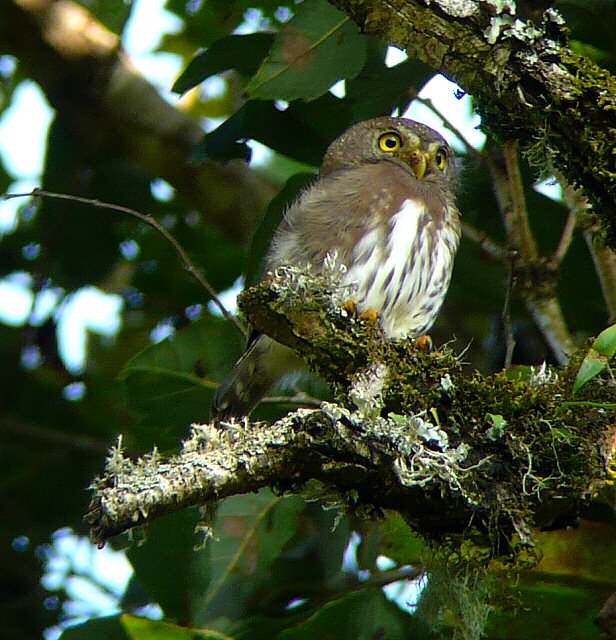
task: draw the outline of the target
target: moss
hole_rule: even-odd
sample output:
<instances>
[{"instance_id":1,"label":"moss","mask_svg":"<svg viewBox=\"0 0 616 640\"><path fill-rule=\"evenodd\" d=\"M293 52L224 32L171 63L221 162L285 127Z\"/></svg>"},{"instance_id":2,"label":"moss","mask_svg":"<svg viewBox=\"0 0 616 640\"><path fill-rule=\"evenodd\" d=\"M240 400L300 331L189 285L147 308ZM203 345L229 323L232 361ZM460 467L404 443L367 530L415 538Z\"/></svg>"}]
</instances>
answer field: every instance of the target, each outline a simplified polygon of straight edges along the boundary
<instances>
[{"instance_id":1,"label":"moss","mask_svg":"<svg viewBox=\"0 0 616 640\"><path fill-rule=\"evenodd\" d=\"M284 279L262 283L243 295L242 304L253 323L273 337L297 349L314 370L334 384L337 402L325 409L339 435L344 434L335 454L345 456L344 448L351 443L358 458L330 466L328 473L345 475L349 464L365 478L349 498L334 490L337 501L353 509L370 509L373 502L386 503L389 494L414 529L468 561L505 556L521 565L534 559L532 527L551 527L574 516L580 504L588 498L595 485L607 478L607 465L614 412L586 402L604 396L604 380L593 380L574 403L570 391L583 354L573 356L570 366L555 373L545 367L517 379L504 372L488 376L465 369L460 358L447 347L428 354L410 340L400 342L384 341L376 323L363 323L345 313L331 299L336 284L321 276L315 279L293 271L291 286ZM378 459L395 472L380 476L378 489L370 485L368 466ZM321 433L323 447L331 446L331 434ZM402 496L408 491L411 499L406 513ZM610 385L610 394L616 398L616 386Z\"/></svg>"}]
</instances>

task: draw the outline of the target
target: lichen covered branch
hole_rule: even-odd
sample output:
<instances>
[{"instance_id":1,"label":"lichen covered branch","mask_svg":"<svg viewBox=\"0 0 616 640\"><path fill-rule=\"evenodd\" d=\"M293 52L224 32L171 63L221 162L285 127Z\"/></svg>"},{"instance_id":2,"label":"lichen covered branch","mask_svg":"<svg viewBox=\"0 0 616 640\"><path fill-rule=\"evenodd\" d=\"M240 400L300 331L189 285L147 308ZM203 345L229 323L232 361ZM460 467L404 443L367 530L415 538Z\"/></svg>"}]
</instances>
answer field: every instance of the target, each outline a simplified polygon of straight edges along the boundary
<instances>
[{"instance_id":1,"label":"lichen covered branch","mask_svg":"<svg viewBox=\"0 0 616 640\"><path fill-rule=\"evenodd\" d=\"M136 461L128 460L118 448L111 453L104 474L93 483L93 498L87 518L94 539L99 545L111 536L175 510L211 503L230 495L254 491L266 485L279 492L302 493L347 510L375 517L384 509L397 509L417 531L434 541L453 536L471 537L486 549L487 556L515 554L522 547L532 546L532 527L565 522L604 477L612 448L614 413L607 404L583 401L601 398L604 403L616 400L616 391L607 379L588 384L581 402L563 404L570 395L570 369L557 374L545 367L534 372L528 380L513 380L501 373L488 378L466 374L458 357L446 349L427 354L412 343L384 341L376 324L366 324L344 312L339 304L345 292L331 275L319 276L289 268L281 270L243 295L241 305L252 324L295 349L334 387L335 400L316 409L300 409L271 425L246 421L196 426L177 456L164 460L155 452Z\"/></svg>"}]
</instances>

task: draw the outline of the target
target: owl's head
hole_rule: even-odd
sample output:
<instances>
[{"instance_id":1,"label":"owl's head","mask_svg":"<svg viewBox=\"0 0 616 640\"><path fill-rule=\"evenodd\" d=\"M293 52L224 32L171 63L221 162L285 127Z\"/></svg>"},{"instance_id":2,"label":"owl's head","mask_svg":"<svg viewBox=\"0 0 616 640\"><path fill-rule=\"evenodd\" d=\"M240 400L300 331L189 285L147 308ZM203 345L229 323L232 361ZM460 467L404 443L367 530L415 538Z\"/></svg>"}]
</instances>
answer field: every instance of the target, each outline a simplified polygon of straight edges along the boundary
<instances>
[{"instance_id":1,"label":"owl's head","mask_svg":"<svg viewBox=\"0 0 616 640\"><path fill-rule=\"evenodd\" d=\"M429 127L409 119L392 117L380 117L358 123L347 130L330 145L325 155L320 172L322 176L337 170L375 162L388 161L401 165L412 172L419 181L446 183L453 189L455 185L457 173L455 158L452 150L441 135Z\"/></svg>"}]
</instances>

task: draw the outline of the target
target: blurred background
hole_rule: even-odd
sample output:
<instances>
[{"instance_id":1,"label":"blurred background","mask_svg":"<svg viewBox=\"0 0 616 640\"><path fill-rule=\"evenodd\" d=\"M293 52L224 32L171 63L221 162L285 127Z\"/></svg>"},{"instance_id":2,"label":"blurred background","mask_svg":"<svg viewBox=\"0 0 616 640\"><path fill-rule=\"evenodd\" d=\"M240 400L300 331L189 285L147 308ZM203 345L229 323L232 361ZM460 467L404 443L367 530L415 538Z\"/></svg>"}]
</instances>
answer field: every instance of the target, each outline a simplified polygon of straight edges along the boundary
<instances>
[{"instance_id":1,"label":"blurred background","mask_svg":"<svg viewBox=\"0 0 616 640\"><path fill-rule=\"evenodd\" d=\"M506 362L507 331L515 337L512 364L529 365L558 361L516 289L494 176L501 142L481 132L481 120L470 97L447 79L396 49L369 39L357 73L339 81L335 65L321 95L294 100L275 86L270 97L250 93L250 82L274 36L297 13L297 3L86 0L79 3L29 3L10 0L0 8L0 191L12 194L30 192L34 187L108 202L151 215L178 241L232 314L238 291L259 278L263 254L286 205L314 175L326 144L354 121L386 113L405 115L440 130L459 155L462 167L459 203L466 229L447 302L432 336L437 344L452 342L472 368L495 372ZM0 427L2 474L0 485L2 565L0 626L9 638L58 637L64 625L123 610L164 616L143 574L136 580L131 567L145 560L109 548L96 552L83 536L88 484L102 470L105 453L121 433L129 453L143 453L154 446L171 453L193 422L208 420L212 393L243 349L244 335L221 315L210 295L189 276L171 245L152 227L127 214L64 200L25 197L0 201ZM540 253L547 261L566 244L557 269L557 297L570 338L576 345L605 327L609 314L584 233L574 231L575 221L549 165L532 168L522 154L519 159L528 218ZM615 66L614 4L557 2L568 18L576 48L613 71ZM300 388L279 389L255 412L258 418L273 419L296 407L298 390L312 402L328 395L324 385L313 379ZM332 535L331 545L350 573L359 569L356 553L364 534L350 546L352 523ZM180 517L165 534L181 541L190 556L192 528ZM229 55L231 35L266 35L249 43L244 54ZM405 582L396 582L393 597L408 605L412 600ZM332 523L306 508L324 532ZM386 566L386 544L375 555Z\"/></svg>"}]
</instances>

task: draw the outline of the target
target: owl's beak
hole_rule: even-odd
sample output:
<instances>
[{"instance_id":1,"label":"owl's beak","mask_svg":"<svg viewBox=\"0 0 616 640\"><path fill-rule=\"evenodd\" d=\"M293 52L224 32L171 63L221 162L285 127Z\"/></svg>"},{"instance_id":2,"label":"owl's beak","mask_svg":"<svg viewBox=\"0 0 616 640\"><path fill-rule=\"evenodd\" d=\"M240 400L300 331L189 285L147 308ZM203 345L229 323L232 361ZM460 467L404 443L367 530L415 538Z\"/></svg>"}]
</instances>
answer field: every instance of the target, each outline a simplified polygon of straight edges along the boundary
<instances>
[{"instance_id":1,"label":"owl's beak","mask_svg":"<svg viewBox=\"0 0 616 640\"><path fill-rule=\"evenodd\" d=\"M422 152L418 150L413 150L409 155L408 162L413 172L418 180L422 180L426 172L426 170L430 160L429 154Z\"/></svg>"}]
</instances>

